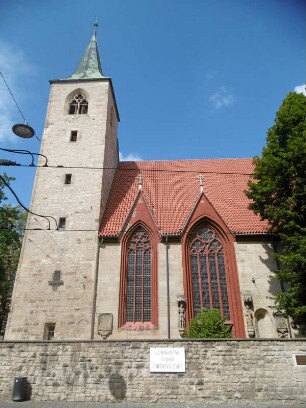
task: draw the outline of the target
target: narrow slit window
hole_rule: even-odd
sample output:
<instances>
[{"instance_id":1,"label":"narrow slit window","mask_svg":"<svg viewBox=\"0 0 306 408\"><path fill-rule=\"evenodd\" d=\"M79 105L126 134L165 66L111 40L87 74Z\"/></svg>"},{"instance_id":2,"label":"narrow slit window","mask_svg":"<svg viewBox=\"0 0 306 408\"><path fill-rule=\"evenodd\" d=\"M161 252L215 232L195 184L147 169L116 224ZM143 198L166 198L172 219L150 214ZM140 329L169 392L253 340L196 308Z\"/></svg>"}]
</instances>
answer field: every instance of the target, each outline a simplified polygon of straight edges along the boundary
<instances>
[{"instance_id":1,"label":"narrow slit window","mask_svg":"<svg viewBox=\"0 0 306 408\"><path fill-rule=\"evenodd\" d=\"M72 174L66 174L65 177L65 184L71 184L72 178Z\"/></svg>"},{"instance_id":2,"label":"narrow slit window","mask_svg":"<svg viewBox=\"0 0 306 408\"><path fill-rule=\"evenodd\" d=\"M57 282L61 280L61 271L59 270L55 270L54 273L53 278L54 282Z\"/></svg>"},{"instance_id":3,"label":"narrow slit window","mask_svg":"<svg viewBox=\"0 0 306 408\"><path fill-rule=\"evenodd\" d=\"M62 229L65 229L66 225L66 219L65 217L61 217L59 218L58 229L64 230Z\"/></svg>"},{"instance_id":4,"label":"narrow slit window","mask_svg":"<svg viewBox=\"0 0 306 408\"><path fill-rule=\"evenodd\" d=\"M55 323L46 323L45 325L44 336L44 340L50 340L48 341L54 340L55 333L55 329L56 325Z\"/></svg>"},{"instance_id":5,"label":"narrow slit window","mask_svg":"<svg viewBox=\"0 0 306 408\"><path fill-rule=\"evenodd\" d=\"M72 142L76 142L78 137L78 131L74 131L76 130L72 131L71 130L70 141Z\"/></svg>"}]
</instances>

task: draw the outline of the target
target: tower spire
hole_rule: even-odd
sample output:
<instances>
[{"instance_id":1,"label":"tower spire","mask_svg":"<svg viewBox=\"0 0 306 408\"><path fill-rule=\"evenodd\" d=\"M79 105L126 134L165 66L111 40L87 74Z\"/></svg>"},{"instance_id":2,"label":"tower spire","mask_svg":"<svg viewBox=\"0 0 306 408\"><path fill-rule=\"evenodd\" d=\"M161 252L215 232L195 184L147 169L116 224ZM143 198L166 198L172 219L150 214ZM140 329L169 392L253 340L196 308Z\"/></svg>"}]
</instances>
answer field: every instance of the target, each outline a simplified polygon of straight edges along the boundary
<instances>
[{"instance_id":1,"label":"tower spire","mask_svg":"<svg viewBox=\"0 0 306 408\"><path fill-rule=\"evenodd\" d=\"M104 78L103 74L100 59L96 37L96 33L98 26L98 20L96 19L94 26L94 31L90 41L84 53L74 74L66 79L95 79Z\"/></svg>"}]
</instances>

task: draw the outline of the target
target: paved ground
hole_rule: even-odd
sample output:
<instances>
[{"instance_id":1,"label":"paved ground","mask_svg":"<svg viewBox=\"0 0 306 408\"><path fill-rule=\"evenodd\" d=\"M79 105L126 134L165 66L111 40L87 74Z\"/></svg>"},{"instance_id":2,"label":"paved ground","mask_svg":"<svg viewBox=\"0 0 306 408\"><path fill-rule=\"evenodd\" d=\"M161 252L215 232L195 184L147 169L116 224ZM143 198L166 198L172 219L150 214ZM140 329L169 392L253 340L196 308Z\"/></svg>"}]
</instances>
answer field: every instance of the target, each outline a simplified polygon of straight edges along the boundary
<instances>
[{"instance_id":1,"label":"paved ground","mask_svg":"<svg viewBox=\"0 0 306 408\"><path fill-rule=\"evenodd\" d=\"M0 408L73 408L145 408L149 407L160 408L229 408L299 408L306 407L306 403L296 404L285 404L280 402L279 404L271 404L267 403L263 404L253 403L255 404L235 403L219 403L215 404L201 403L197 404L185 403L146 403L142 404L129 402L113 403L107 403L75 402L50 402L28 401L22 402L4 401L0 401Z\"/></svg>"}]
</instances>

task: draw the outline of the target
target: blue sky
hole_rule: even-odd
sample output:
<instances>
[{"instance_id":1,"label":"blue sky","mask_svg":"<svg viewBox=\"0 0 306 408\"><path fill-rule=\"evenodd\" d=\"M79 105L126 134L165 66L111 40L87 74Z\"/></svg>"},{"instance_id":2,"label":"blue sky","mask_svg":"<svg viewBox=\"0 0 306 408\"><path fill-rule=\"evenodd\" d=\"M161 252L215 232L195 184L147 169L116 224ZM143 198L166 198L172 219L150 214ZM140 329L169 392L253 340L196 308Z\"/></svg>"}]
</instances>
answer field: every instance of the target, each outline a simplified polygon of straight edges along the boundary
<instances>
[{"instance_id":1,"label":"blue sky","mask_svg":"<svg viewBox=\"0 0 306 408\"><path fill-rule=\"evenodd\" d=\"M306 39L305 1L291 0L104 0L79 1L1 0L0 35L0 69L10 86L28 122L36 131L38 138L42 136L49 92L49 80L67 77L73 73L91 37L95 18L99 19L98 40L104 74L112 78L121 120L119 127L119 147L123 158L139 158L146 160L246 157L259 156L265 143L266 131L273 123L275 114L286 94L305 83ZM22 119L0 77L0 146L5 148L26 149L38 152L40 147L37 139L26 140L18 139L10 130L12 125ZM1 168L16 177L13 187L24 204L29 205L35 168ZM13 159L21 163L28 163L25 157L0 152L0 157ZM11 204L16 204L15 199L7 192Z\"/></svg>"}]
</instances>

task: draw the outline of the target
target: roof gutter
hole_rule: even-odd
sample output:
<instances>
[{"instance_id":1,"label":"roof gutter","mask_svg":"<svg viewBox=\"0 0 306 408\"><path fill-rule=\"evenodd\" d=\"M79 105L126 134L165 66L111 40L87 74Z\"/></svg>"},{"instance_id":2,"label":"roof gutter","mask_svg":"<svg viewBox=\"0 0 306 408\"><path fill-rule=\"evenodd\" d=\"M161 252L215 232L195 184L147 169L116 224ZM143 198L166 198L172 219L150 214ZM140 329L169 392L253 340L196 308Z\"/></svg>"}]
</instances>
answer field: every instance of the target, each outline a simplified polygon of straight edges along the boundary
<instances>
[{"instance_id":1,"label":"roof gutter","mask_svg":"<svg viewBox=\"0 0 306 408\"><path fill-rule=\"evenodd\" d=\"M232 231L233 232L231 232L234 237L242 237L240 238L247 237L275 237L278 235L274 233L236 233Z\"/></svg>"}]
</instances>

